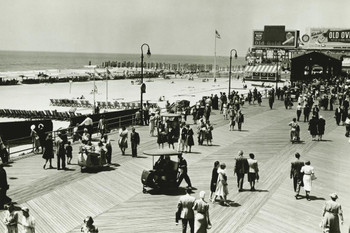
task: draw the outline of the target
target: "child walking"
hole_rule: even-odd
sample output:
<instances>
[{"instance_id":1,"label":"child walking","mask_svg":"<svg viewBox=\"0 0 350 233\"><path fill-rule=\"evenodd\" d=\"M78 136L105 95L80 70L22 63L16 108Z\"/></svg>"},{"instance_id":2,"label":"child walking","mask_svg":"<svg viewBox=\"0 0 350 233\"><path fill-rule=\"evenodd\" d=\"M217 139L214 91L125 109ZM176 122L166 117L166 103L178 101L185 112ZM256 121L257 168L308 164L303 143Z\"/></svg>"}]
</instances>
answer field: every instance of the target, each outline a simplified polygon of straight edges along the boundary
<instances>
[{"instance_id":1,"label":"child walking","mask_svg":"<svg viewBox=\"0 0 350 233\"><path fill-rule=\"evenodd\" d=\"M71 164L72 156L72 151L73 149L71 145L71 141L68 141L68 143L66 147L66 151L67 161L68 159L67 163L70 164Z\"/></svg>"}]
</instances>

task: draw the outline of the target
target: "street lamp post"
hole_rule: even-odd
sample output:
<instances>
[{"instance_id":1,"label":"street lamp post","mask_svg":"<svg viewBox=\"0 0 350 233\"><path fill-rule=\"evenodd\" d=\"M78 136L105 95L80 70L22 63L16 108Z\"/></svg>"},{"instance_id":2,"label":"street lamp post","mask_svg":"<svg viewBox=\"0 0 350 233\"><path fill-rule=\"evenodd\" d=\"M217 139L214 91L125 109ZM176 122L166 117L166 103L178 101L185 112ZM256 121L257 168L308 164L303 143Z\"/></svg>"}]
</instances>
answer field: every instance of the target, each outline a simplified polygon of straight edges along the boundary
<instances>
[{"instance_id":1,"label":"street lamp post","mask_svg":"<svg viewBox=\"0 0 350 233\"><path fill-rule=\"evenodd\" d=\"M237 58L237 51L235 49L231 49L230 54L230 62L229 77L229 83L228 96L230 96L231 82L231 74L232 58L232 51L235 51L235 55L234 56L236 60Z\"/></svg>"},{"instance_id":2,"label":"street lamp post","mask_svg":"<svg viewBox=\"0 0 350 233\"><path fill-rule=\"evenodd\" d=\"M275 89L277 92L278 84L278 51L275 51L276 59L275 57L276 61L276 85Z\"/></svg>"},{"instance_id":3,"label":"street lamp post","mask_svg":"<svg viewBox=\"0 0 350 233\"><path fill-rule=\"evenodd\" d=\"M147 56L151 56L150 48L148 44L146 43L145 43L141 45L141 87L140 85L141 93L141 102L140 100L141 104L140 109L141 114L140 118L141 122L141 125L143 125L143 93L145 93L145 84L143 82L143 61L144 57L143 52L143 46L147 46L148 48L147 52Z\"/></svg>"}]
</instances>

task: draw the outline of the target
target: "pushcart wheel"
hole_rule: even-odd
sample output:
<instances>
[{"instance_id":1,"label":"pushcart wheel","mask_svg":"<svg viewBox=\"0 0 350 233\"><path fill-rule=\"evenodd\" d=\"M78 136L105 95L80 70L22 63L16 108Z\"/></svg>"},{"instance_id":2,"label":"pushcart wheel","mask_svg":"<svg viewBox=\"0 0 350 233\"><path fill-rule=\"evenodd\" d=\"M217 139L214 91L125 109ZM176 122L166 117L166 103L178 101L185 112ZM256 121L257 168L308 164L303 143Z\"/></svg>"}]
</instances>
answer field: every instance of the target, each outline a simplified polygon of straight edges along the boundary
<instances>
[{"instance_id":1,"label":"pushcart wheel","mask_svg":"<svg viewBox=\"0 0 350 233\"><path fill-rule=\"evenodd\" d=\"M144 194L147 193L146 189L144 187L142 191Z\"/></svg>"}]
</instances>

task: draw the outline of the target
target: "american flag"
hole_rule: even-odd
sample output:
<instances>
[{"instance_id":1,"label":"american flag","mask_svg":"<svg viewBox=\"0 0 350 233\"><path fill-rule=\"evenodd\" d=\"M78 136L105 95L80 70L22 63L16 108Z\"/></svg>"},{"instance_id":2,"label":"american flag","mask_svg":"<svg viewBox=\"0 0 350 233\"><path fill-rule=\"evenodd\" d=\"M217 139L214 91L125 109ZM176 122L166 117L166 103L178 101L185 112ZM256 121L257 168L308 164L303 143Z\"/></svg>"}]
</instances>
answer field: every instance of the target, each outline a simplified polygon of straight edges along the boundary
<instances>
[{"instance_id":1,"label":"american flag","mask_svg":"<svg viewBox=\"0 0 350 233\"><path fill-rule=\"evenodd\" d=\"M217 30L215 30L216 38L221 39L221 37Z\"/></svg>"}]
</instances>

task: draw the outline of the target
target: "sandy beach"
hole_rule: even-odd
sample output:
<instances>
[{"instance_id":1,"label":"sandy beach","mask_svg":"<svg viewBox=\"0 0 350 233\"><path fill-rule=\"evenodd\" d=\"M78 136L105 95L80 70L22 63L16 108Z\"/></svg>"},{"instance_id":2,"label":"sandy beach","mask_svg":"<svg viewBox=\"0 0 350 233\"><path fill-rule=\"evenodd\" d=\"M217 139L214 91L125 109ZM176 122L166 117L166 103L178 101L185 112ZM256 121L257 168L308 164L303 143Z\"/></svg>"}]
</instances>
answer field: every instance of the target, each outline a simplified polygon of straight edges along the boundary
<instances>
[{"instance_id":1,"label":"sandy beach","mask_svg":"<svg viewBox=\"0 0 350 233\"><path fill-rule=\"evenodd\" d=\"M0 91L1 95L0 102L0 108L31 110L45 110L47 109L68 110L67 107L50 106L50 99L60 99L64 98L73 99L83 96L92 103L93 101L93 94L91 94L93 87L93 80L86 82L61 83L49 84L25 84L13 86L0 86ZM160 79L145 80L146 86L146 92L144 95L144 101L158 102L159 97L163 96L172 103L177 100L185 99L191 101L192 105L203 96L214 94L220 94L220 92L228 92L228 79L217 79L217 83L212 80L203 83L202 79L196 78L192 81L178 78L174 79ZM140 85L131 85L131 80L109 80L107 84L106 81L94 81L98 91L95 95L95 101L106 101L106 97L110 101L130 102L140 100ZM231 84L231 88L237 90L244 95L251 87L250 82L247 89L243 89L242 80L232 79Z\"/></svg>"}]
</instances>

